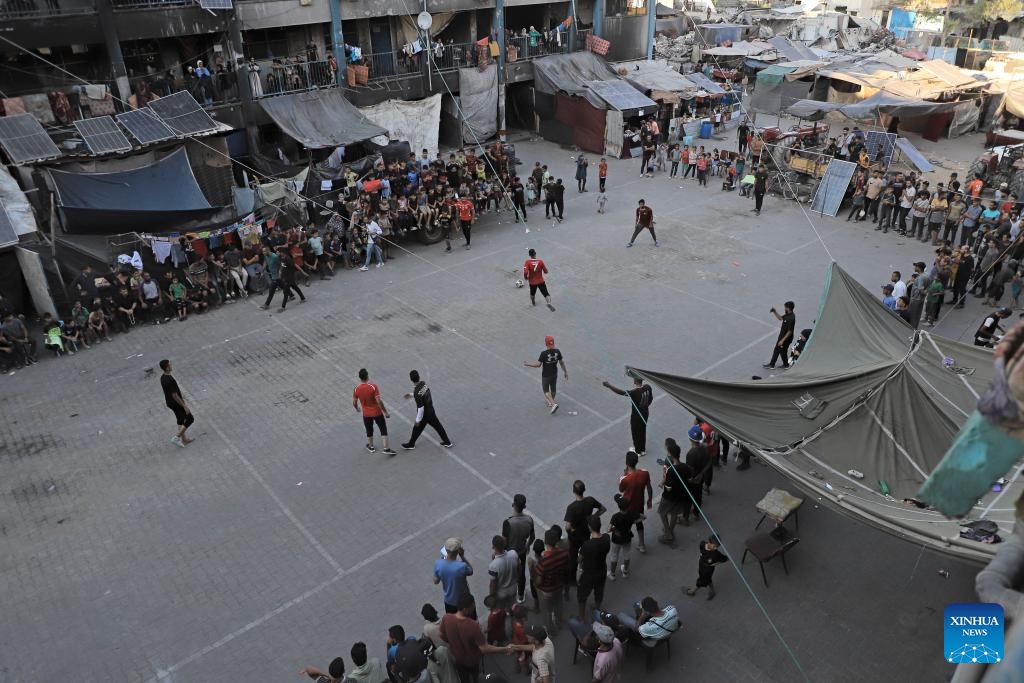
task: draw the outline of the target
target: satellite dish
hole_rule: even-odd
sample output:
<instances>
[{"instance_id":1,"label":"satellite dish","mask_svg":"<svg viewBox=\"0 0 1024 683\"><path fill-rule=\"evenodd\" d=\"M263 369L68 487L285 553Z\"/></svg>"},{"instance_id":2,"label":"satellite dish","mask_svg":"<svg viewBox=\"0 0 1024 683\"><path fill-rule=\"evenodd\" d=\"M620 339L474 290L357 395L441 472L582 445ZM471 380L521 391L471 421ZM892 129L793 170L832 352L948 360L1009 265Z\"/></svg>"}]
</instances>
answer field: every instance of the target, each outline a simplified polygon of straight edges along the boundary
<instances>
[{"instance_id":1,"label":"satellite dish","mask_svg":"<svg viewBox=\"0 0 1024 683\"><path fill-rule=\"evenodd\" d=\"M432 16L428 12L424 11L418 14L417 19L417 25L421 30L426 31L430 29L432 25Z\"/></svg>"}]
</instances>

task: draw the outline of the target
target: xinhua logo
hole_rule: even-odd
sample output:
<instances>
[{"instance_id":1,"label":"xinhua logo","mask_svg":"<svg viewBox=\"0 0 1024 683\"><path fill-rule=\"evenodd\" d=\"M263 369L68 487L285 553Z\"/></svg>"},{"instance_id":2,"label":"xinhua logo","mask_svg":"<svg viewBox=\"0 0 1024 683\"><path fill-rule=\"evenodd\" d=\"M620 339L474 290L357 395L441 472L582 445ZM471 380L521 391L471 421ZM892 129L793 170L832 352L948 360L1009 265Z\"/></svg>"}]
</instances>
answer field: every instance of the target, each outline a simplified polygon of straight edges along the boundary
<instances>
[{"instance_id":1,"label":"xinhua logo","mask_svg":"<svg viewBox=\"0 0 1024 683\"><path fill-rule=\"evenodd\" d=\"M994 603L955 603L947 606L944 615L944 652L946 661L953 663L997 663L1002 660L1004 643L1004 612L1002 606Z\"/></svg>"}]
</instances>

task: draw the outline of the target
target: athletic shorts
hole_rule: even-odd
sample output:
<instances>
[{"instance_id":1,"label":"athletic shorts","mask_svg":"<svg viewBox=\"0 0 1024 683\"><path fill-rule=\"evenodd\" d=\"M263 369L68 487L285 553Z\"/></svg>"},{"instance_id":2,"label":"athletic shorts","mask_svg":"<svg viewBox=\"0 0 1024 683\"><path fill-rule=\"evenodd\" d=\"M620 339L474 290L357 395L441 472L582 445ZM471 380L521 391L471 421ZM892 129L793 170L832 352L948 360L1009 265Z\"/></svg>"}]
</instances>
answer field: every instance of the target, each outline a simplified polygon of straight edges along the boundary
<instances>
[{"instance_id":1,"label":"athletic shorts","mask_svg":"<svg viewBox=\"0 0 1024 683\"><path fill-rule=\"evenodd\" d=\"M194 417L186 412L182 407L176 405L170 408L174 413L177 425L187 427L191 426L194 422Z\"/></svg>"},{"instance_id":2,"label":"athletic shorts","mask_svg":"<svg viewBox=\"0 0 1024 683\"><path fill-rule=\"evenodd\" d=\"M538 289L544 297L548 297L549 295L546 285L547 284L543 282L539 284L530 284L530 296L534 297Z\"/></svg>"},{"instance_id":3,"label":"athletic shorts","mask_svg":"<svg viewBox=\"0 0 1024 683\"><path fill-rule=\"evenodd\" d=\"M685 501L676 501L668 499L663 496L660 500L658 508L658 515L674 515L683 514L686 510Z\"/></svg>"},{"instance_id":4,"label":"athletic shorts","mask_svg":"<svg viewBox=\"0 0 1024 683\"><path fill-rule=\"evenodd\" d=\"M542 390L545 394L549 393L553 395L556 393L557 383L557 374L550 376L542 376Z\"/></svg>"},{"instance_id":5,"label":"athletic shorts","mask_svg":"<svg viewBox=\"0 0 1024 683\"><path fill-rule=\"evenodd\" d=\"M601 573L592 575L585 573L581 573L578 581L577 590L577 602L584 603L592 592L593 592L597 605L603 602L606 575L602 568Z\"/></svg>"},{"instance_id":6,"label":"athletic shorts","mask_svg":"<svg viewBox=\"0 0 1024 683\"><path fill-rule=\"evenodd\" d=\"M368 438L373 436L373 425L376 424L380 432L381 436L388 436L386 420L382 414L374 417L363 416L363 421L366 433Z\"/></svg>"}]
</instances>

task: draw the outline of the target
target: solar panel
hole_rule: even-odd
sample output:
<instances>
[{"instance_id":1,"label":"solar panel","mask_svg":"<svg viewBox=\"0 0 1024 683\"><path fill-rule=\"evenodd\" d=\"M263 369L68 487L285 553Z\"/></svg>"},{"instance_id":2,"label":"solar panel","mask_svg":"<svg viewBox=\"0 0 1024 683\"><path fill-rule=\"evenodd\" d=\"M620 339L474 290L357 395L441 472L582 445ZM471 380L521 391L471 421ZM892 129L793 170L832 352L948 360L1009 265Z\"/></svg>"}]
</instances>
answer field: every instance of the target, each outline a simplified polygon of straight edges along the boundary
<instances>
[{"instance_id":1,"label":"solar panel","mask_svg":"<svg viewBox=\"0 0 1024 683\"><path fill-rule=\"evenodd\" d=\"M879 152L881 151L881 161L883 169L888 170L892 158L897 136L896 134L879 131L867 131L866 136L865 143L871 162L874 163L878 157Z\"/></svg>"},{"instance_id":2,"label":"solar panel","mask_svg":"<svg viewBox=\"0 0 1024 683\"><path fill-rule=\"evenodd\" d=\"M191 135L215 130L219 127L188 91L181 91L160 99L152 101L149 106L177 135Z\"/></svg>"},{"instance_id":3,"label":"solar panel","mask_svg":"<svg viewBox=\"0 0 1024 683\"><path fill-rule=\"evenodd\" d=\"M116 115L117 120L128 130L130 134L142 144L150 144L175 137L175 133L152 111L148 107L130 111Z\"/></svg>"},{"instance_id":4,"label":"solar panel","mask_svg":"<svg viewBox=\"0 0 1024 683\"><path fill-rule=\"evenodd\" d=\"M4 202L0 199L0 247L3 247L18 243L19 239L15 231L13 224L7 211Z\"/></svg>"},{"instance_id":5,"label":"solar panel","mask_svg":"<svg viewBox=\"0 0 1024 683\"><path fill-rule=\"evenodd\" d=\"M840 207L858 164L834 159L829 164L827 169L818 186L811 205L813 211L832 216L836 216Z\"/></svg>"},{"instance_id":6,"label":"solar panel","mask_svg":"<svg viewBox=\"0 0 1024 683\"><path fill-rule=\"evenodd\" d=\"M46 132L40 123L30 114L21 114L13 116L0 117L0 144L7 153L13 163L18 164L60 157L62 153Z\"/></svg>"},{"instance_id":7,"label":"solar panel","mask_svg":"<svg viewBox=\"0 0 1024 683\"><path fill-rule=\"evenodd\" d=\"M109 116L101 116L82 120L74 121L73 124L89 149L95 155L116 152L130 151L133 146L117 125L113 118Z\"/></svg>"},{"instance_id":8,"label":"solar panel","mask_svg":"<svg viewBox=\"0 0 1024 683\"><path fill-rule=\"evenodd\" d=\"M232 0L200 0L199 4L201 8L211 10L217 9L228 10L233 8Z\"/></svg>"}]
</instances>

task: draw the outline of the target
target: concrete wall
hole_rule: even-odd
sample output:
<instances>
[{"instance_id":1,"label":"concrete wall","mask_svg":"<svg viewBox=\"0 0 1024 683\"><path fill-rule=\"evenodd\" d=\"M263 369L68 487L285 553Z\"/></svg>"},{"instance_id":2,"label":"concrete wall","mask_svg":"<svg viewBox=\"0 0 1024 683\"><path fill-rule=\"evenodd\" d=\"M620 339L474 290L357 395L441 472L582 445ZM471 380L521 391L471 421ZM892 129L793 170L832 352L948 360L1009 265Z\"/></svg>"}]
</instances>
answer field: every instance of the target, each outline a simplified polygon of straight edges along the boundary
<instances>
[{"instance_id":1,"label":"concrete wall","mask_svg":"<svg viewBox=\"0 0 1024 683\"><path fill-rule=\"evenodd\" d=\"M646 16L638 17L606 17L603 24L604 38L611 43L606 59L610 61L622 61L642 58L646 56L647 34L648 21Z\"/></svg>"},{"instance_id":2,"label":"concrete wall","mask_svg":"<svg viewBox=\"0 0 1024 683\"><path fill-rule=\"evenodd\" d=\"M310 5L304 6L294 0L263 0L261 1L247 1L235 2L239 17L246 30L309 24L327 23L331 20L328 0L311 0ZM342 10L345 11L347 5L356 4L341 0Z\"/></svg>"}]
</instances>

